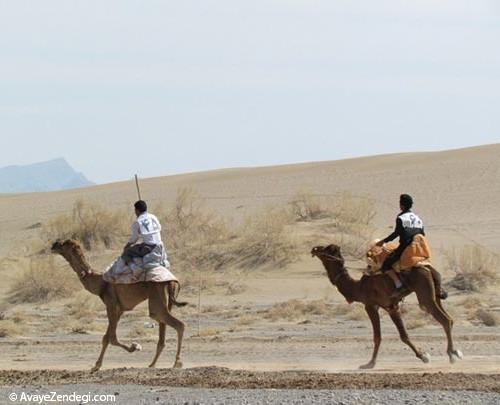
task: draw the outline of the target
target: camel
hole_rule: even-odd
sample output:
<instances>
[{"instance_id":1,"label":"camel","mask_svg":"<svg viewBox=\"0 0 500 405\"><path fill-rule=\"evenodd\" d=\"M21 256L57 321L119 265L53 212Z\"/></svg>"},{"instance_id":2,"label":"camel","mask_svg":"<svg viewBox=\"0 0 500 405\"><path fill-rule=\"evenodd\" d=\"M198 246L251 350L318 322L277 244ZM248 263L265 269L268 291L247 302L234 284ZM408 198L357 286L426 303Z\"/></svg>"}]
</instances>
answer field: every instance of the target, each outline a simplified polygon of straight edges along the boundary
<instances>
[{"instance_id":1,"label":"camel","mask_svg":"<svg viewBox=\"0 0 500 405\"><path fill-rule=\"evenodd\" d=\"M166 324L177 330L177 349L174 368L182 368L180 357L183 335L185 327L184 323L171 314L172 305L183 306L187 303L177 302L176 298L179 292L179 285L175 281L159 283L151 282L144 282L132 284L111 284L103 280L102 274L95 273L88 263L78 242L74 240L58 240L52 245L51 252L59 254L65 258L79 278L81 283L85 289L94 295L98 295L105 305L108 319L108 327L102 339L102 347L99 357L91 371L95 372L101 368L105 352L109 344L120 347L130 353L141 350L140 345L135 342L128 346L118 341L116 331L119 320L124 312L132 310L140 303L147 299L149 304L149 316L159 323L159 338L156 353L149 367L154 368L165 345L165 338Z\"/></svg>"},{"instance_id":2,"label":"camel","mask_svg":"<svg viewBox=\"0 0 500 405\"><path fill-rule=\"evenodd\" d=\"M348 303L357 302L363 303L372 324L374 345L372 357L369 362L359 367L361 369L371 369L375 367L381 340L381 333L379 313L379 307L387 311L398 330L401 340L411 348L417 357L425 363L430 362L430 355L414 346L407 333L401 315L399 304L403 296L391 297L395 287L392 281L387 275L383 274L364 276L359 280L353 280L344 266L344 261L339 246L332 244L326 247L320 246L314 247L310 254L319 258L326 270L330 281L346 299ZM404 296L416 292L420 308L428 312L443 326L447 339L447 353L451 363L463 357L462 353L454 348L452 333L453 320L442 306L440 295L440 278L436 270L429 267L414 267L403 276L409 291Z\"/></svg>"}]
</instances>

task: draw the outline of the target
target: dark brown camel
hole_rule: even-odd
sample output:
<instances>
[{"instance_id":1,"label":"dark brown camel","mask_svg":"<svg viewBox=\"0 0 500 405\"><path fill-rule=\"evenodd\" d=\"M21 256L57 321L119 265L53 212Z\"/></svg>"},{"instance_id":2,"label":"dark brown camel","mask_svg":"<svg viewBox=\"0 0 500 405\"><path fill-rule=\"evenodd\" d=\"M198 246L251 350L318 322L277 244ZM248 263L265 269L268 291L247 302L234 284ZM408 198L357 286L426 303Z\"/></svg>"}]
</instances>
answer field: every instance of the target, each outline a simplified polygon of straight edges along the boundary
<instances>
[{"instance_id":1,"label":"dark brown camel","mask_svg":"<svg viewBox=\"0 0 500 405\"><path fill-rule=\"evenodd\" d=\"M52 247L52 252L57 253L65 258L79 278L85 289L91 293L100 297L106 307L108 322L107 330L102 340L102 347L100 355L92 371L96 371L100 369L107 346L111 344L120 347L129 352L141 350L140 344L134 343L128 346L119 342L116 333L117 326L120 318L125 311L129 311L148 298L149 306L149 316L159 323L159 337L156 354L149 367L154 367L165 345L165 337L166 325L173 327L177 333L177 350L174 368L182 367L180 356L184 327L184 323L174 317L171 313L172 305L181 306L186 304L175 301L179 291L179 286L177 282L166 282L162 283L146 282L131 284L112 284L104 281L102 275L93 271L88 263L78 242L71 240L55 241Z\"/></svg>"},{"instance_id":2,"label":"dark brown camel","mask_svg":"<svg viewBox=\"0 0 500 405\"><path fill-rule=\"evenodd\" d=\"M370 369L375 366L381 339L381 333L379 313L379 307L387 311L398 330L401 340L413 350L416 356L425 363L430 362L430 355L415 347L408 336L400 313L399 304L403 297L390 297L394 290L394 284L388 276L383 274L362 277L359 281L352 279L344 265L344 260L341 254L339 246L333 244L326 247L320 246L314 247L311 252L312 256L318 257L323 263L330 281L349 302L360 302L365 305L365 309L372 323L374 339L374 347L371 361L359 367L363 369ZM447 353L452 364L458 358L462 358L462 353L454 348L451 331L454 322L441 305L441 300L437 291L440 291L440 280L435 270L435 278L433 278L433 269L424 267L413 267L404 278L409 290L408 295L415 291L420 307L432 315L444 328L447 338Z\"/></svg>"}]
</instances>

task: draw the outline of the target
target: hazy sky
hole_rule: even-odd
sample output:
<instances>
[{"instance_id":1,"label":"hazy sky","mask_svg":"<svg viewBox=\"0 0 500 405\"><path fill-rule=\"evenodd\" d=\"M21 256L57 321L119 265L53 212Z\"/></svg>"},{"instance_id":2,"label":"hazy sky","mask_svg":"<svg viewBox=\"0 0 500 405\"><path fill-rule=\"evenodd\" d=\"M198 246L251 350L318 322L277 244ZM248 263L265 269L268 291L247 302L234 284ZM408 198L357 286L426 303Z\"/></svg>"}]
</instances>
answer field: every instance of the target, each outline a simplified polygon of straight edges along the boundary
<instances>
[{"instance_id":1,"label":"hazy sky","mask_svg":"<svg viewBox=\"0 0 500 405\"><path fill-rule=\"evenodd\" d=\"M425 0L389 1L282 0L118 1L45 1L0 0L0 165L23 164L62 156L94 181L105 182L126 179L138 171L143 177L234 166L250 166L333 159L390 152L444 149L500 141L500 1Z\"/></svg>"}]
</instances>

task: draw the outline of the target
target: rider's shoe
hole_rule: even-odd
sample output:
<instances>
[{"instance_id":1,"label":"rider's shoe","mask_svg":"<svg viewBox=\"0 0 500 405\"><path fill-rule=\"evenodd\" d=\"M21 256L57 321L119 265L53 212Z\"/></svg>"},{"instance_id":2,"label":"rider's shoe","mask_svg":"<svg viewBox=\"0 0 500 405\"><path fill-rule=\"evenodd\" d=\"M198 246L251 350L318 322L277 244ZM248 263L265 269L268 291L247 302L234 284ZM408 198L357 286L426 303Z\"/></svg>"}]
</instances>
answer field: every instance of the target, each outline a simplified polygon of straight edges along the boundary
<instances>
[{"instance_id":1,"label":"rider's shoe","mask_svg":"<svg viewBox=\"0 0 500 405\"><path fill-rule=\"evenodd\" d=\"M405 285L401 285L401 286L395 288L394 292L391 294L391 298L398 298L403 296L408 290L406 286Z\"/></svg>"}]
</instances>

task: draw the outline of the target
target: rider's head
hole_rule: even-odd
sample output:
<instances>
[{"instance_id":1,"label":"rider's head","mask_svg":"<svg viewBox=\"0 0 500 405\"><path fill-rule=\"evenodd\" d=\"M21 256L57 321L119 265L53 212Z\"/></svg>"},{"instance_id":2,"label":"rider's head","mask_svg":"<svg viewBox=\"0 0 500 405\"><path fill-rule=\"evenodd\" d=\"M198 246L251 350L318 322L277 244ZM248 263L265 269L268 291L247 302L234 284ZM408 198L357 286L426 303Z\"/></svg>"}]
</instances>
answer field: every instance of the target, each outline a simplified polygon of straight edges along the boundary
<instances>
[{"instance_id":1,"label":"rider's head","mask_svg":"<svg viewBox=\"0 0 500 405\"><path fill-rule=\"evenodd\" d=\"M402 211L406 211L411 209L413 204L413 200L411 196L407 194L402 194L400 197L400 207Z\"/></svg>"},{"instance_id":2,"label":"rider's head","mask_svg":"<svg viewBox=\"0 0 500 405\"><path fill-rule=\"evenodd\" d=\"M143 213L147 211L147 205L145 201L141 200L138 200L134 205L136 215L139 216Z\"/></svg>"}]
</instances>

